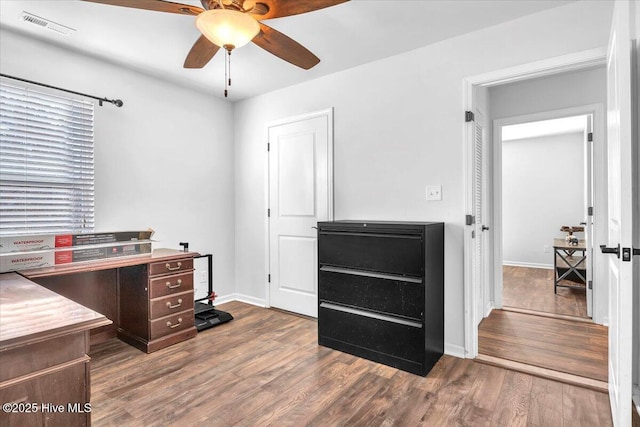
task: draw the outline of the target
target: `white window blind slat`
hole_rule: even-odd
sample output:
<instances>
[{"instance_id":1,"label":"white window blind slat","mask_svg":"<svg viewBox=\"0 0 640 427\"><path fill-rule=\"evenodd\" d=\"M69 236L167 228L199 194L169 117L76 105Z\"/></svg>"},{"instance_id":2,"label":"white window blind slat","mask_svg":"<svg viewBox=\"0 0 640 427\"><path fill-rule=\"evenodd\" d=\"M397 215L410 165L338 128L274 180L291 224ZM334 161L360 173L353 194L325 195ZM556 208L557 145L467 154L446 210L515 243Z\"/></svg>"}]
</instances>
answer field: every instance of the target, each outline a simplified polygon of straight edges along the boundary
<instances>
[{"instance_id":1,"label":"white window blind slat","mask_svg":"<svg viewBox=\"0 0 640 427\"><path fill-rule=\"evenodd\" d=\"M91 232L94 228L94 159L93 155L94 133L94 105L90 102L46 94L32 89L0 82L0 233L4 235L70 232Z\"/></svg>"}]
</instances>

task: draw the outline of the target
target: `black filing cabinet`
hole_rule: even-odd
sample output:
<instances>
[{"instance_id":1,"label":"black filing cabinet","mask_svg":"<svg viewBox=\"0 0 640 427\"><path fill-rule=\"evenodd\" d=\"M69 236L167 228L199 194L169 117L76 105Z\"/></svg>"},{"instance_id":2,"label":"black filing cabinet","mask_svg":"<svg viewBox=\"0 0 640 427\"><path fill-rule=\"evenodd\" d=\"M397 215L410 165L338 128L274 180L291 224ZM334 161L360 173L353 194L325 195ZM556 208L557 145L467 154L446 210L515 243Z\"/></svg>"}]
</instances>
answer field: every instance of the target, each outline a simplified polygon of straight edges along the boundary
<instances>
[{"instance_id":1,"label":"black filing cabinet","mask_svg":"<svg viewBox=\"0 0 640 427\"><path fill-rule=\"evenodd\" d=\"M318 341L321 345L349 353L420 375L426 375L444 352L444 223L336 221L318 223Z\"/></svg>"}]
</instances>

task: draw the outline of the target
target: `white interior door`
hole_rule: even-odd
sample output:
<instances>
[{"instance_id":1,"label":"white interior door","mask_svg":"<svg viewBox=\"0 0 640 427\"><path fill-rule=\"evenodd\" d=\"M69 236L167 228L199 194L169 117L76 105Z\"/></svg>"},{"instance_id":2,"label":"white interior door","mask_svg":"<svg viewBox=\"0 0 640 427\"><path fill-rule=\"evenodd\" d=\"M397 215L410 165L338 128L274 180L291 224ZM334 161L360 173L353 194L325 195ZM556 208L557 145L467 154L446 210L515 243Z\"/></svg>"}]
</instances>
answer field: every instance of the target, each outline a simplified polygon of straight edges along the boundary
<instances>
[{"instance_id":1,"label":"white interior door","mask_svg":"<svg viewBox=\"0 0 640 427\"><path fill-rule=\"evenodd\" d=\"M269 305L309 316L317 317L317 235L316 226L318 221L333 220L332 185L332 110L288 119L269 126Z\"/></svg>"},{"instance_id":2,"label":"white interior door","mask_svg":"<svg viewBox=\"0 0 640 427\"><path fill-rule=\"evenodd\" d=\"M585 229L586 253L586 260L587 264L586 273L586 298L587 316L593 318L593 277L594 255L594 245L593 241L594 231L593 215L594 197L594 183L593 138L593 115L586 115L585 133L584 170L585 193L584 197L585 207L585 219L584 223Z\"/></svg>"},{"instance_id":3,"label":"white interior door","mask_svg":"<svg viewBox=\"0 0 640 427\"><path fill-rule=\"evenodd\" d=\"M632 188L634 161L632 143L633 116L632 112L631 33L631 9L629 1L616 1L615 5L607 58L608 148L608 236L607 251L618 251L609 255L607 271L609 278L609 393L614 426L631 426L632 379L632 363L633 257L630 252L633 244L633 193Z\"/></svg>"},{"instance_id":4,"label":"white interior door","mask_svg":"<svg viewBox=\"0 0 640 427\"><path fill-rule=\"evenodd\" d=\"M487 186L486 179L486 143L484 117L477 109L474 113L475 117L473 124L474 128L474 147L473 159L474 163L473 186L473 214L474 218L473 231L474 252L473 261L473 282L477 292L475 300L476 304L474 312L476 326L482 320L486 311L486 306L489 300L488 291L486 258L487 252L487 240L486 233L491 229L487 224L489 217L486 213L487 200L486 190Z\"/></svg>"}]
</instances>

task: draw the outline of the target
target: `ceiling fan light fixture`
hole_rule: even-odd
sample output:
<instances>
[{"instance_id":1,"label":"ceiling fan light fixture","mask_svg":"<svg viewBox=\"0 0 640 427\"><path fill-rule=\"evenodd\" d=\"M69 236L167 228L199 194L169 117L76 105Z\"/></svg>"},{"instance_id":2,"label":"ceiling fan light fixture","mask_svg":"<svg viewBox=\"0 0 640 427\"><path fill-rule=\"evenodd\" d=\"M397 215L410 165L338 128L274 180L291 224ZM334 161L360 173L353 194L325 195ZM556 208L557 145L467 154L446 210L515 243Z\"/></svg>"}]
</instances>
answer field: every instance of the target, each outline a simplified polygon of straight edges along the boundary
<instances>
[{"instance_id":1,"label":"ceiling fan light fixture","mask_svg":"<svg viewBox=\"0 0 640 427\"><path fill-rule=\"evenodd\" d=\"M196 17L196 25L200 32L210 41L218 46L223 47L228 50L243 46L251 41L260 31L260 26L256 20L248 14L229 9L213 9L202 12Z\"/></svg>"}]
</instances>

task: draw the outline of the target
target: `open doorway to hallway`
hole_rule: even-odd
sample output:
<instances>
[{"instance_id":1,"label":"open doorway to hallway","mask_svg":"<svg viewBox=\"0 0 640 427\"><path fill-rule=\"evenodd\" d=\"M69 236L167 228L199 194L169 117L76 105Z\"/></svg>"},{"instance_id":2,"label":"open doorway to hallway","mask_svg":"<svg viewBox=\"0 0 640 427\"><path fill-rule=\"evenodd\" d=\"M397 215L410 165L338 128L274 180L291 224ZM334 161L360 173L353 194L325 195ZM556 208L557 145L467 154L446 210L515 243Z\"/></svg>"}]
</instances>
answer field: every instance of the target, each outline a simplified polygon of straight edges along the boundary
<instances>
[{"instance_id":1,"label":"open doorway to hallway","mask_svg":"<svg viewBox=\"0 0 640 427\"><path fill-rule=\"evenodd\" d=\"M495 142L501 145L502 217L502 257L503 307L513 309L584 318L591 318L593 251L593 216L588 214L593 211L592 153L591 144L593 134L591 126L594 117L590 114L531 121L524 116L521 121L503 126L498 119L494 133L499 139Z\"/></svg>"},{"instance_id":2,"label":"open doorway to hallway","mask_svg":"<svg viewBox=\"0 0 640 427\"><path fill-rule=\"evenodd\" d=\"M478 359L507 361L515 369L523 365L562 381L570 378L578 383L591 382L591 386L604 392L607 387L607 335L606 320L608 299L605 279L600 282L590 267L599 255L591 252L595 238L591 224L604 226L606 219L605 181L604 141L606 93L606 72L600 65L521 79L507 83L497 78L474 87L474 107L483 113L490 128L485 176L489 189L482 227L488 230L484 236L490 243L490 249L483 254L487 258L488 280L480 285L485 287L481 293L476 286L473 295L486 295L490 300L483 305L485 318L478 323ZM541 131L544 122L570 118L580 123L571 130ZM556 252L567 244L562 226L568 226L578 241L578 247L570 247L558 261ZM591 304L587 291L589 280L596 287L601 282L600 292L593 300L593 314L588 309ZM538 132L515 136L503 135L526 125ZM585 144L592 130L596 152L590 155ZM476 224L471 233L472 240L480 226ZM586 185L595 177L596 185ZM584 245L584 260L580 247ZM587 117L591 117L591 130ZM590 206L594 215L590 219ZM592 314L595 324L589 318Z\"/></svg>"}]
</instances>

